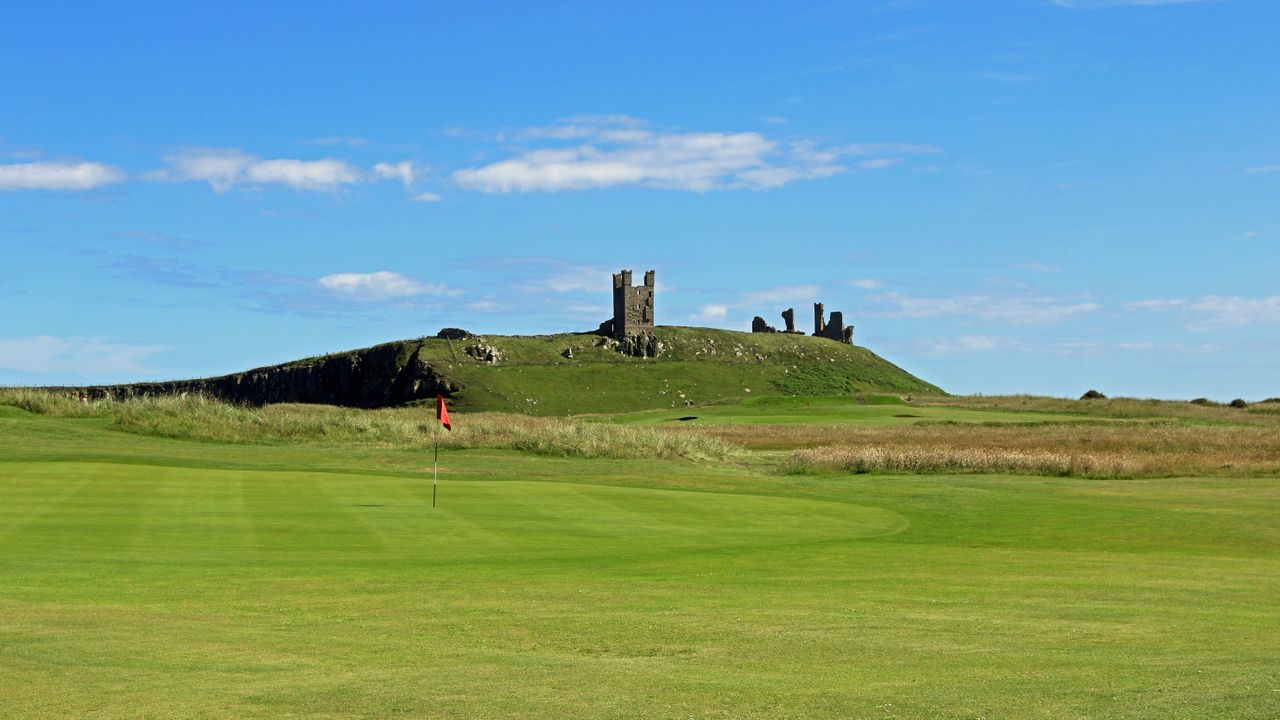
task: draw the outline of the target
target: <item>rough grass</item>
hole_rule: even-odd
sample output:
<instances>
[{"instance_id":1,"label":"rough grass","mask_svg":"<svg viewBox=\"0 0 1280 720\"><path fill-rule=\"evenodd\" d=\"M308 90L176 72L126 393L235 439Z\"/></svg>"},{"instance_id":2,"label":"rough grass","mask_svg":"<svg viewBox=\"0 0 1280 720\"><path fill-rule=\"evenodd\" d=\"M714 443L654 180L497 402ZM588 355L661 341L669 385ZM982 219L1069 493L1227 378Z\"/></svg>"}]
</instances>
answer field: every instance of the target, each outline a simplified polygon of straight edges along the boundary
<instances>
[{"instance_id":1,"label":"rough grass","mask_svg":"<svg viewBox=\"0 0 1280 720\"><path fill-rule=\"evenodd\" d=\"M750 450L788 450L784 458L760 456L790 474L857 473L1001 473L1089 477L1270 476L1280 474L1280 418L1276 414L1194 404L1136 400L1062 401L1046 398L967 398L966 404L930 398L924 404L972 412L975 404L1008 413L1009 406L1026 406L1027 413L1055 412L1067 418L1071 407L1110 407L1121 419L1012 423L938 422L851 424L773 423L688 425L593 422L498 413L459 413L452 432L437 431L441 447L513 449L543 456L590 458L679 458L720 461L748 458ZM102 418L114 430L143 435L217 443L271 445L327 445L413 449L430 448L436 428L433 407L366 410L314 405L285 404L251 408L194 395L84 403L39 390L0 390L0 403L49 417ZM1149 420L1125 419L1154 416L1167 419Z\"/></svg>"},{"instance_id":2,"label":"rough grass","mask_svg":"<svg viewBox=\"0 0 1280 720\"><path fill-rule=\"evenodd\" d=\"M593 458L683 457L693 459L729 459L740 449L724 439L654 426L618 425L495 413L469 413L456 419L453 431L438 430L433 408L366 410L317 405L284 404L253 408L195 395L132 398L124 401L81 402L33 389L0 392L0 405L10 405L50 417L106 417L114 429L145 435L210 442L253 444L319 443L371 445L388 448L420 448L432 445L434 433L442 447L515 449L540 455Z\"/></svg>"},{"instance_id":3,"label":"rough grass","mask_svg":"<svg viewBox=\"0 0 1280 720\"><path fill-rule=\"evenodd\" d=\"M881 427L851 426L833 427L777 426L746 428L725 426L705 430L728 441L739 441L752 430L755 442L792 443L793 451L783 466L789 472L911 472L915 473L996 472L1091 477L1163 477L1185 475L1280 475L1280 434L1271 428L1186 425L1172 422L1132 422L1128 423L1084 423L986 424L933 423Z\"/></svg>"},{"instance_id":4,"label":"rough grass","mask_svg":"<svg viewBox=\"0 0 1280 720\"><path fill-rule=\"evenodd\" d=\"M1280 414L1280 402L1269 399L1240 408L1207 401L1183 401L1125 398L1082 400L1023 395L999 396L951 396L923 395L912 398L914 403L922 406L1068 414L1115 419L1145 419L1160 418L1179 419L1206 423L1265 424L1276 425Z\"/></svg>"}]
</instances>

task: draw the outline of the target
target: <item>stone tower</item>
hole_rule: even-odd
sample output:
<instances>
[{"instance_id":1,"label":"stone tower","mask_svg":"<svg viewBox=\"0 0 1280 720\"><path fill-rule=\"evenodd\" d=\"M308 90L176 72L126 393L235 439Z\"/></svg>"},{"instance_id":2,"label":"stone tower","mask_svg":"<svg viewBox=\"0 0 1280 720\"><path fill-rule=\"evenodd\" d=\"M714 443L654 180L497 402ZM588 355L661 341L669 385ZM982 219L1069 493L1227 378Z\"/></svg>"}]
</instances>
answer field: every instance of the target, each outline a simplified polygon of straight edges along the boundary
<instances>
[{"instance_id":1,"label":"stone tower","mask_svg":"<svg viewBox=\"0 0 1280 720\"><path fill-rule=\"evenodd\" d=\"M632 270L623 270L613 275L613 303L614 313L612 327L614 338L624 340L630 337L652 335L654 327L654 304L655 274L652 269L644 274L644 285L632 286Z\"/></svg>"}]
</instances>

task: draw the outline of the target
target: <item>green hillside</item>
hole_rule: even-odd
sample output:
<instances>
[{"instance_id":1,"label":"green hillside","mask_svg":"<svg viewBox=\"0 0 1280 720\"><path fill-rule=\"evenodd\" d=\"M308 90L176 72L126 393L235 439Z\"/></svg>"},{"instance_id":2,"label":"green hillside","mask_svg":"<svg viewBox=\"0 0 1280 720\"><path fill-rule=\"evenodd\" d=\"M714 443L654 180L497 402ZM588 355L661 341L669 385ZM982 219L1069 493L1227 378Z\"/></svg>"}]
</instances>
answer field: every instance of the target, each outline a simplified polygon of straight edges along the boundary
<instances>
[{"instance_id":1,"label":"green hillside","mask_svg":"<svg viewBox=\"0 0 1280 720\"><path fill-rule=\"evenodd\" d=\"M612 340L592 333L538 336L485 336L459 341L424 339L417 356L443 376L463 385L454 402L462 409L524 412L539 415L597 413L669 408L778 395L847 396L862 392L902 394L942 392L939 388L912 375L866 349L813 337L783 334L757 334L704 328L660 327L654 332L664 348L658 359L628 357L614 350ZM478 343L496 348L503 358L494 364L473 360L462 349Z\"/></svg>"},{"instance_id":2,"label":"green hillside","mask_svg":"<svg viewBox=\"0 0 1280 720\"><path fill-rule=\"evenodd\" d=\"M474 336L454 341L435 337L404 340L215 377L176 381L57 389L84 400L182 394L200 394L254 406L283 403L308 403L373 408L432 402L438 392L447 395L459 409L513 412L536 415L609 413L680 408L763 397L792 396L849 397L860 392L901 395L943 392L865 349L820 338L787 334L757 334L704 328L660 327L654 333L662 347L659 358L635 357L619 352L616 340L594 333L529 336Z\"/></svg>"}]
</instances>

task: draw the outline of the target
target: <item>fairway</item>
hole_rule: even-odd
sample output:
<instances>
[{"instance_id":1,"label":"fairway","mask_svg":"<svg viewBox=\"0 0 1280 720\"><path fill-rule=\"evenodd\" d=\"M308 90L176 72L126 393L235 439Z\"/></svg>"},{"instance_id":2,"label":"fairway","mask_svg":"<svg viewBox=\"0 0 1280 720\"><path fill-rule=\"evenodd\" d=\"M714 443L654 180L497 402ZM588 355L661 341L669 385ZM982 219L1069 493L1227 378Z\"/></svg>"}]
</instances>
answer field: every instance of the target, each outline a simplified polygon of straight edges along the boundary
<instances>
[{"instance_id":1,"label":"fairway","mask_svg":"<svg viewBox=\"0 0 1280 720\"><path fill-rule=\"evenodd\" d=\"M189 562L198 567L234 567L243 572L279 572L284 561L289 572L321 570L330 563L405 563L411 566L518 566L537 561L569 563L659 560L676 552L707 552L854 539L901 531L908 523L903 516L883 509L811 500L728 494L518 481L474 481L446 485L441 505L432 509L430 481L341 474L209 470L82 463L4 464L0 534L5 560L17 563L23 558L59 558L88 566L100 563L134 563L136 572L165 571Z\"/></svg>"},{"instance_id":2,"label":"fairway","mask_svg":"<svg viewBox=\"0 0 1280 720\"><path fill-rule=\"evenodd\" d=\"M451 450L443 454L440 506L432 510L429 455L420 450L339 443L258 445L181 441L116 430L103 418L59 418L8 410L0 421L0 717L280 717L907 718L1274 718L1280 699L1280 523L1280 489L1273 478L1162 478L1119 480L1001 475L781 475L750 463L543 457L506 449Z\"/></svg>"}]
</instances>

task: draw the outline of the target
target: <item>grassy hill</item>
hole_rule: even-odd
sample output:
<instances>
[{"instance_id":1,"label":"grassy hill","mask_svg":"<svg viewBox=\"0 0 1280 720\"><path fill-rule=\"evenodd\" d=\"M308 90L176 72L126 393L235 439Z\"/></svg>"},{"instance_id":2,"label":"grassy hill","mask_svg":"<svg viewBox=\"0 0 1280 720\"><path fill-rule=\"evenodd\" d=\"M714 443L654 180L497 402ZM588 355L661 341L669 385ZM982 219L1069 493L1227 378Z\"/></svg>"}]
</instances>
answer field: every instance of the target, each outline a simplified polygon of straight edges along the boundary
<instances>
[{"instance_id":1,"label":"grassy hill","mask_svg":"<svg viewBox=\"0 0 1280 720\"><path fill-rule=\"evenodd\" d=\"M594 334L569 334L538 336L486 336L475 340L451 342L426 339L419 354L446 376L464 385L456 399L460 408L556 415L672 408L777 395L848 396L858 393L940 393L940 389L910 374L864 348L812 337L782 334L759 334L691 327L659 327L655 333L664 348L659 359L631 358L615 351L610 340ZM492 366L457 354L461 346L478 341L501 350L504 359Z\"/></svg>"},{"instance_id":2,"label":"grassy hill","mask_svg":"<svg viewBox=\"0 0 1280 720\"><path fill-rule=\"evenodd\" d=\"M251 404L306 402L368 407L394 406L429 400L439 391L451 397L459 409L554 415L622 412L678 408L761 397L791 395L845 397L860 393L916 394L942 392L939 388L914 376L864 348L806 336L782 334L756 334L704 328L660 327L655 333L663 349L659 359L636 358L618 352L614 340L592 333L527 336L480 336L459 340L428 338L401 341L208 379L78 389L84 396L97 397L199 392ZM475 346L496 349L497 362L474 358L466 349Z\"/></svg>"}]
</instances>

